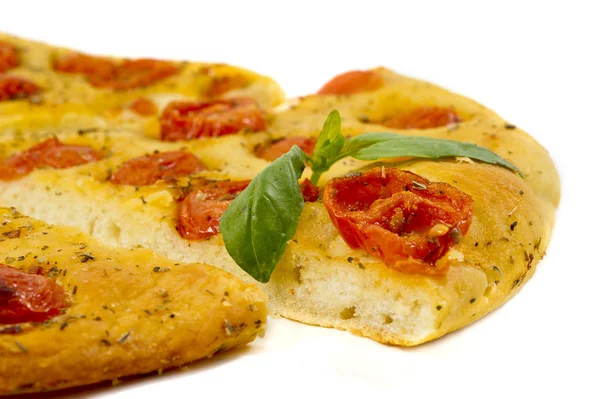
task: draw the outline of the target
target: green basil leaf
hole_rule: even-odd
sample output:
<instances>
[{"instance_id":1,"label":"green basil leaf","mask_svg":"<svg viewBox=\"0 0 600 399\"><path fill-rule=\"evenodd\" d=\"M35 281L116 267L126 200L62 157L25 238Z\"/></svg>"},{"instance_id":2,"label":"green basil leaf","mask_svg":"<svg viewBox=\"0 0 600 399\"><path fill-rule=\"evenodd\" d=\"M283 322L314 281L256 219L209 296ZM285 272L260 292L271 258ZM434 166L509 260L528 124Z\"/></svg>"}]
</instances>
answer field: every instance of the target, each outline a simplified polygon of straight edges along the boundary
<instances>
[{"instance_id":1,"label":"green basil leaf","mask_svg":"<svg viewBox=\"0 0 600 399\"><path fill-rule=\"evenodd\" d=\"M491 151L475 144L456 141L415 136L406 136L383 133L366 133L348 141L348 146L357 145L351 141L356 140L357 144L368 143L372 144L358 149L347 155L366 161L387 158L402 157L407 156L421 158L467 157L491 164L499 165L514 171L523 177L522 173L518 168Z\"/></svg>"},{"instance_id":2,"label":"green basil leaf","mask_svg":"<svg viewBox=\"0 0 600 399\"><path fill-rule=\"evenodd\" d=\"M348 156L352 156L360 150L381 142L398 139L399 135L392 133L365 133L354 137L348 140L345 144L343 148L338 155L336 161L340 160Z\"/></svg>"},{"instance_id":3,"label":"green basil leaf","mask_svg":"<svg viewBox=\"0 0 600 399\"><path fill-rule=\"evenodd\" d=\"M314 149L312 157L310 157L309 162L313 171L318 171L324 169L328 169L335 160L344 146L346 139L341 133L341 120L339 112L336 110L332 110L328 116L324 124Z\"/></svg>"},{"instance_id":4,"label":"green basil leaf","mask_svg":"<svg viewBox=\"0 0 600 399\"><path fill-rule=\"evenodd\" d=\"M235 198L220 219L220 230L227 250L237 264L255 279L264 283L269 281L271 274L296 230L304 204L298 181L305 167L306 155L295 145L290 151L277 159L256 176L245 190Z\"/></svg>"}]
</instances>

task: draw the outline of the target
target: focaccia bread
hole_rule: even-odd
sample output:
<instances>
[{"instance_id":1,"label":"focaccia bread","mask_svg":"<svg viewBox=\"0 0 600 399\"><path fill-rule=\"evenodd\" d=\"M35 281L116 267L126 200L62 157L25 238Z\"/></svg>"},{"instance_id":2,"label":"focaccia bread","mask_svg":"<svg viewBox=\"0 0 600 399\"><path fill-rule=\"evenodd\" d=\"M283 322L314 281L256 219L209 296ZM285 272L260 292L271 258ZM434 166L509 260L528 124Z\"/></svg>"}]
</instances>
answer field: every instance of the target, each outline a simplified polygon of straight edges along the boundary
<instances>
[{"instance_id":1,"label":"focaccia bread","mask_svg":"<svg viewBox=\"0 0 600 399\"><path fill-rule=\"evenodd\" d=\"M129 124L136 127L138 131L156 135L158 129L156 118L171 102L195 102L238 99L251 100L256 113L282 103L284 96L282 90L272 79L244 69L224 64L216 64L146 59L118 59L113 57L95 56L19 38L0 33L0 132L16 132L40 129L71 128L84 129Z\"/></svg>"},{"instance_id":2,"label":"focaccia bread","mask_svg":"<svg viewBox=\"0 0 600 399\"><path fill-rule=\"evenodd\" d=\"M0 185L0 202L54 223L74 225L107 243L130 247L143 246L176 261L209 263L253 281L230 257L218 232L218 219L233 198L248 185L249 180L295 143L310 154L326 115L335 107L342 113L342 132L351 137L369 131L385 131L404 135L423 136L473 142L496 152L522 170L525 178L501 167L479 163L467 158L446 158L441 160L397 159L363 162L349 157L338 163L320 179L319 192L307 196L298 228L268 283L260 285L268 294L273 312L302 322L348 330L385 343L415 346L478 320L512 296L531 276L548 245L559 196L558 175L548 155L534 139L479 104L427 83L400 76L384 69L342 75L325 86L319 93L293 101L287 109L270 111L262 131L221 132L208 139L193 129L205 123L206 114L175 123L161 123L160 136L168 141L141 137L138 133L113 129L56 132L56 137L63 143L87 146L97 152L97 158L78 161L73 168L53 169L48 162L31 168L31 173L6 177ZM422 192L437 196L429 187L444 187L439 196L444 201L444 192L456 192L466 206L462 219L447 225L432 217L417 236L428 242L448 241L431 262L412 262L420 267L394 267L375 250L351 247L322 199L343 178L370 178L366 183L413 176L406 189L420 204ZM14 164L20 152L51 138L47 133L31 133L3 137L0 155ZM461 222L460 235L455 229Z\"/></svg>"},{"instance_id":3,"label":"focaccia bread","mask_svg":"<svg viewBox=\"0 0 600 399\"><path fill-rule=\"evenodd\" d=\"M0 365L0 394L35 392L86 384L176 367L252 341L261 331L266 320L266 297L259 289L213 267L201 264L183 264L157 256L144 249L120 249L103 246L90 236L70 227L52 226L20 214L13 208L0 208Z\"/></svg>"}]
</instances>

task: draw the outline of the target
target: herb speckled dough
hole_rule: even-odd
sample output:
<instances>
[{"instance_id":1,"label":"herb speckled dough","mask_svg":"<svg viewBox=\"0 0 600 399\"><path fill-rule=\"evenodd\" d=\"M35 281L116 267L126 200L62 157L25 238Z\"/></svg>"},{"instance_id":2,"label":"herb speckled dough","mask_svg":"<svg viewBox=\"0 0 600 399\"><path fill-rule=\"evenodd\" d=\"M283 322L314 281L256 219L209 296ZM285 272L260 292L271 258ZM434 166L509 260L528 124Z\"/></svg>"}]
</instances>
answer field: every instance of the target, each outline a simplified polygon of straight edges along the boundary
<instances>
[{"instance_id":1,"label":"herb speckled dough","mask_svg":"<svg viewBox=\"0 0 600 399\"><path fill-rule=\"evenodd\" d=\"M213 267L201 264L180 264L155 255L144 249L116 249L103 246L89 236L71 227L52 226L17 213L14 209L0 208L0 262L25 271L32 267L39 267L66 291L71 304L64 313L41 324L27 323L0 327L0 394L34 392L87 384L176 367L252 341L261 331L266 320L266 297L259 289ZM1 234L18 229L21 235L14 238Z\"/></svg>"}]
</instances>

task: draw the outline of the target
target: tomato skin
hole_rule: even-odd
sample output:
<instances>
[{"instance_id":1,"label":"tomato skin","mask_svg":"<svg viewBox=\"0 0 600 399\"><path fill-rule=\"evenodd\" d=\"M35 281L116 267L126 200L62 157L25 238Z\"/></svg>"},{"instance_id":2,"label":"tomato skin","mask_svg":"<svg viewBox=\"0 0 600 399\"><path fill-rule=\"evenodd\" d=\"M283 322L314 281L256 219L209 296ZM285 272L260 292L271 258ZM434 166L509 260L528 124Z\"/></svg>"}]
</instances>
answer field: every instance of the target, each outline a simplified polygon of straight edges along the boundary
<instances>
[{"instance_id":1,"label":"tomato skin","mask_svg":"<svg viewBox=\"0 0 600 399\"><path fill-rule=\"evenodd\" d=\"M56 59L54 63L54 69L59 72L74 74L82 74L87 76L98 75L109 77L114 74L115 64L110 60L105 58L92 56L79 53L68 53Z\"/></svg>"},{"instance_id":2,"label":"tomato skin","mask_svg":"<svg viewBox=\"0 0 600 399\"><path fill-rule=\"evenodd\" d=\"M179 68L171 63L166 61L150 59L141 59L127 60L117 63L109 59L101 57L97 57L79 53L70 53L62 56L57 59L54 64L54 69L59 72L85 75L91 85L101 88L108 88L116 90L125 90L148 86L168 77L176 73Z\"/></svg>"},{"instance_id":3,"label":"tomato skin","mask_svg":"<svg viewBox=\"0 0 600 399\"><path fill-rule=\"evenodd\" d=\"M177 230L184 239L193 240L204 240L219 233L219 226L220 218L235 197L248 186L250 180L238 181L210 181L206 180L193 184L198 188L187 195L183 200L180 207L178 217Z\"/></svg>"},{"instance_id":4,"label":"tomato skin","mask_svg":"<svg viewBox=\"0 0 600 399\"><path fill-rule=\"evenodd\" d=\"M12 324L28 322L42 322L59 314L68 304L64 290L53 281L42 275L30 274L0 263L0 324Z\"/></svg>"},{"instance_id":5,"label":"tomato skin","mask_svg":"<svg viewBox=\"0 0 600 399\"><path fill-rule=\"evenodd\" d=\"M191 240L204 240L219 233L219 226L220 218L231 203L231 201L206 200L202 198L200 192L194 191L186 197L182 203L177 226L177 230L184 239Z\"/></svg>"},{"instance_id":6,"label":"tomato skin","mask_svg":"<svg viewBox=\"0 0 600 399\"><path fill-rule=\"evenodd\" d=\"M171 102L163 112L160 118L161 126L161 138L166 141L189 140L204 137L214 137L237 133L244 129L255 131L265 130L266 124L264 112L253 99L245 98L236 99L227 99L202 102Z\"/></svg>"},{"instance_id":7,"label":"tomato skin","mask_svg":"<svg viewBox=\"0 0 600 399\"><path fill-rule=\"evenodd\" d=\"M409 112L399 114L394 117L387 120L382 123L385 126L397 129L427 129L441 127L453 124L460 123L462 120L460 116L451 108L445 108L434 106L432 107L421 107Z\"/></svg>"},{"instance_id":8,"label":"tomato skin","mask_svg":"<svg viewBox=\"0 0 600 399\"><path fill-rule=\"evenodd\" d=\"M312 156L318 138L308 137L289 137L275 141L270 144L258 148L256 152L256 156L271 162L288 152L295 144L303 151L310 156Z\"/></svg>"},{"instance_id":9,"label":"tomato skin","mask_svg":"<svg viewBox=\"0 0 600 399\"><path fill-rule=\"evenodd\" d=\"M219 97L231 90L240 89L248 85L248 81L247 78L241 75L232 75L226 76L215 77L212 81L207 91L206 95L211 98Z\"/></svg>"},{"instance_id":10,"label":"tomato skin","mask_svg":"<svg viewBox=\"0 0 600 399\"><path fill-rule=\"evenodd\" d=\"M458 228L462 236L466 234L471 222L473 201L471 197L450 185L443 183L433 183L411 172L390 168L383 170L378 167L364 172L357 176L350 176L333 179L326 185L323 196L323 202L335 227L351 248L362 248L394 269L408 273L441 274L445 272L444 266L436 267L435 262L439 259L455 244L451 231ZM434 226L442 226L442 232L431 236Z\"/></svg>"},{"instance_id":11,"label":"tomato skin","mask_svg":"<svg viewBox=\"0 0 600 399\"><path fill-rule=\"evenodd\" d=\"M380 74L376 71L368 70L364 71L358 70L353 70L337 75L324 85L317 93L319 95L346 95L377 90L383 86L384 82Z\"/></svg>"},{"instance_id":12,"label":"tomato skin","mask_svg":"<svg viewBox=\"0 0 600 399\"><path fill-rule=\"evenodd\" d=\"M114 184L121 185L143 186L153 184L160 180L174 180L180 177L188 176L196 172L206 169L206 166L195 156L189 152L179 151L172 151L170 152L160 152L131 159L125 162L115 173L110 176L109 181Z\"/></svg>"},{"instance_id":13,"label":"tomato skin","mask_svg":"<svg viewBox=\"0 0 600 399\"><path fill-rule=\"evenodd\" d=\"M0 73L3 73L10 69L15 67L19 65L19 58L17 50L14 46L4 42L0 42Z\"/></svg>"},{"instance_id":14,"label":"tomato skin","mask_svg":"<svg viewBox=\"0 0 600 399\"><path fill-rule=\"evenodd\" d=\"M228 180L218 181L205 179L201 179L196 181L192 184L195 189L201 190L205 198L209 200L231 200L233 199L250 184L251 180L244 180L234 181Z\"/></svg>"},{"instance_id":15,"label":"tomato skin","mask_svg":"<svg viewBox=\"0 0 600 399\"><path fill-rule=\"evenodd\" d=\"M41 88L36 84L28 80L16 77L8 76L0 76L0 102L5 101L27 98L40 92Z\"/></svg>"},{"instance_id":16,"label":"tomato skin","mask_svg":"<svg viewBox=\"0 0 600 399\"><path fill-rule=\"evenodd\" d=\"M116 90L126 90L149 86L174 74L178 71L178 67L166 61L150 59L138 59L134 60L126 60L114 67L114 72L108 76L101 74L93 74L88 76L89 82L94 86L104 88L110 88Z\"/></svg>"},{"instance_id":17,"label":"tomato skin","mask_svg":"<svg viewBox=\"0 0 600 399\"><path fill-rule=\"evenodd\" d=\"M135 100L130 104L129 108L134 112L142 116L152 116L158 114L158 108L154 102L149 99L144 97L140 97Z\"/></svg>"},{"instance_id":18,"label":"tomato skin","mask_svg":"<svg viewBox=\"0 0 600 399\"><path fill-rule=\"evenodd\" d=\"M305 202L316 202L319 197L319 189L315 184L311 183L309 179L304 179L300 184L300 189L303 196Z\"/></svg>"},{"instance_id":19,"label":"tomato skin","mask_svg":"<svg viewBox=\"0 0 600 399\"><path fill-rule=\"evenodd\" d=\"M0 164L0 180L14 180L25 176L37 168L46 167L57 169L62 169L80 165L102 159L102 155L90 146L62 144L57 138L51 138L18 154L13 155Z\"/></svg>"}]
</instances>

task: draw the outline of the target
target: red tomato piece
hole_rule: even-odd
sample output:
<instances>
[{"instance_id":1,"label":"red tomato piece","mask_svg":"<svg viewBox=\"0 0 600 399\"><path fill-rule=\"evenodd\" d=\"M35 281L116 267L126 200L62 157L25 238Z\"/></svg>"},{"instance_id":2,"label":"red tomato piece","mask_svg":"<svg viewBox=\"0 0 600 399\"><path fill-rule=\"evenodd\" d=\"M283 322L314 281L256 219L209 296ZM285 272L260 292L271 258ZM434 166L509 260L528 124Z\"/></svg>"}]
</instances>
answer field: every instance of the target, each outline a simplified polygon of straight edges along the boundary
<instances>
[{"instance_id":1,"label":"red tomato piece","mask_svg":"<svg viewBox=\"0 0 600 399\"><path fill-rule=\"evenodd\" d=\"M174 74L178 71L178 67L168 62L159 60L147 59L138 59L134 60L126 60L116 66L112 75L106 76L102 74L93 74L88 76L89 81L93 86L118 90L124 90L138 88L148 86L168 77Z\"/></svg>"},{"instance_id":2,"label":"red tomato piece","mask_svg":"<svg viewBox=\"0 0 600 399\"><path fill-rule=\"evenodd\" d=\"M36 84L28 80L16 77L6 76L0 76L0 102L5 101L27 98L40 92L41 88Z\"/></svg>"},{"instance_id":3,"label":"red tomato piece","mask_svg":"<svg viewBox=\"0 0 600 399\"><path fill-rule=\"evenodd\" d=\"M42 322L61 313L61 309L68 306L64 289L45 276L25 273L15 268L0 263L0 324L10 324L30 322Z\"/></svg>"},{"instance_id":4,"label":"red tomato piece","mask_svg":"<svg viewBox=\"0 0 600 399\"><path fill-rule=\"evenodd\" d=\"M142 116L150 116L154 115L158 113L158 108L154 102L144 97L140 97L133 101L130 105L130 109L134 112Z\"/></svg>"},{"instance_id":5,"label":"red tomato piece","mask_svg":"<svg viewBox=\"0 0 600 399\"><path fill-rule=\"evenodd\" d=\"M111 60L105 58L92 56L79 53L69 53L57 58L54 63L54 69L59 72L74 74L82 74L88 76L97 75L107 77L114 75L115 65Z\"/></svg>"},{"instance_id":6,"label":"red tomato piece","mask_svg":"<svg viewBox=\"0 0 600 399\"><path fill-rule=\"evenodd\" d=\"M315 202L318 200L319 196L319 188L315 185L311 183L309 179L306 179L300 183L300 189L302 193L305 202Z\"/></svg>"},{"instance_id":7,"label":"red tomato piece","mask_svg":"<svg viewBox=\"0 0 600 399\"><path fill-rule=\"evenodd\" d=\"M13 46L9 44L4 42L0 42L0 73L6 72L6 71L19 65L19 59L17 49Z\"/></svg>"},{"instance_id":8,"label":"red tomato piece","mask_svg":"<svg viewBox=\"0 0 600 399\"><path fill-rule=\"evenodd\" d=\"M377 90L383 86L384 82L380 74L376 71L369 70L365 71L356 70L354 71L350 71L336 76L324 85L317 93L320 95L346 95Z\"/></svg>"},{"instance_id":9,"label":"red tomato piece","mask_svg":"<svg viewBox=\"0 0 600 399\"><path fill-rule=\"evenodd\" d=\"M55 138L51 138L20 153L12 156L0 163L0 180L12 180L20 178L30 173L37 168L47 167L57 169L67 168L91 162L96 161L102 158L101 154L91 147L82 145L74 145L64 144Z\"/></svg>"},{"instance_id":10,"label":"red tomato piece","mask_svg":"<svg viewBox=\"0 0 600 399\"><path fill-rule=\"evenodd\" d=\"M250 180L240 181L210 181L206 180L201 182L195 186L200 188L193 191L185 197L181 204L178 217L177 230L183 238L190 240L203 240L219 233L219 226L220 218L235 197L248 186Z\"/></svg>"},{"instance_id":11,"label":"red tomato piece","mask_svg":"<svg viewBox=\"0 0 600 399\"><path fill-rule=\"evenodd\" d=\"M205 165L195 156L191 153L180 151L174 151L170 152L160 152L131 159L125 162L109 179L112 184L125 185L141 186L153 184L160 180L173 180L180 177L188 176L196 172L206 169Z\"/></svg>"},{"instance_id":12,"label":"red tomato piece","mask_svg":"<svg viewBox=\"0 0 600 399\"><path fill-rule=\"evenodd\" d=\"M208 89L207 94L208 97L218 97L224 94L229 91L242 88L248 85L248 81L247 78L241 75L231 75L229 76L222 76L214 78L211 83Z\"/></svg>"},{"instance_id":13,"label":"red tomato piece","mask_svg":"<svg viewBox=\"0 0 600 399\"><path fill-rule=\"evenodd\" d=\"M172 75L178 71L178 67L169 62L160 60L146 59L124 60L120 64L106 58L76 53L71 53L63 56L57 59L54 64L55 70L66 73L82 74L86 76L89 82L95 87L108 88L119 90L131 89L148 86Z\"/></svg>"},{"instance_id":14,"label":"red tomato piece","mask_svg":"<svg viewBox=\"0 0 600 399\"><path fill-rule=\"evenodd\" d=\"M255 131L263 130L266 126L264 111L259 107L253 99L243 98L236 99L218 100L206 102L173 102L168 105L160 117L161 127L161 136L163 140L169 141L188 140L203 137L213 137L236 133L244 129Z\"/></svg>"},{"instance_id":15,"label":"red tomato piece","mask_svg":"<svg viewBox=\"0 0 600 399\"><path fill-rule=\"evenodd\" d=\"M203 240L219 233L219 228L220 218L232 201L204 200L200 192L194 191L186 197L182 203L178 219L177 230L184 239L191 240Z\"/></svg>"},{"instance_id":16,"label":"red tomato piece","mask_svg":"<svg viewBox=\"0 0 600 399\"><path fill-rule=\"evenodd\" d=\"M399 129L427 129L441 127L453 124L459 123L462 121L459 115L451 108L445 108L434 106L430 107L424 107L418 108L410 112L400 114L383 122L382 124L388 127Z\"/></svg>"},{"instance_id":17,"label":"red tomato piece","mask_svg":"<svg viewBox=\"0 0 600 399\"><path fill-rule=\"evenodd\" d=\"M212 200L231 200L233 199L250 184L251 180L245 180L235 181L225 180L221 181L213 180L201 179L193 182L192 184L195 190L201 190L205 199Z\"/></svg>"},{"instance_id":18,"label":"red tomato piece","mask_svg":"<svg viewBox=\"0 0 600 399\"><path fill-rule=\"evenodd\" d=\"M404 272L430 274L443 274L447 266L434 264L442 256L466 234L471 222L473 201L470 196L452 186L445 183L433 183L424 178L410 172L391 168L374 168L360 174L333 179L326 185L323 196L323 202L335 227L350 247L364 249L372 255L384 261L388 267Z\"/></svg>"},{"instance_id":19,"label":"red tomato piece","mask_svg":"<svg viewBox=\"0 0 600 399\"><path fill-rule=\"evenodd\" d=\"M265 146L259 147L255 155L268 161L273 161L289 151L295 144L303 151L310 156L312 156L317 140L317 138L299 137L288 137L274 142Z\"/></svg>"}]
</instances>

